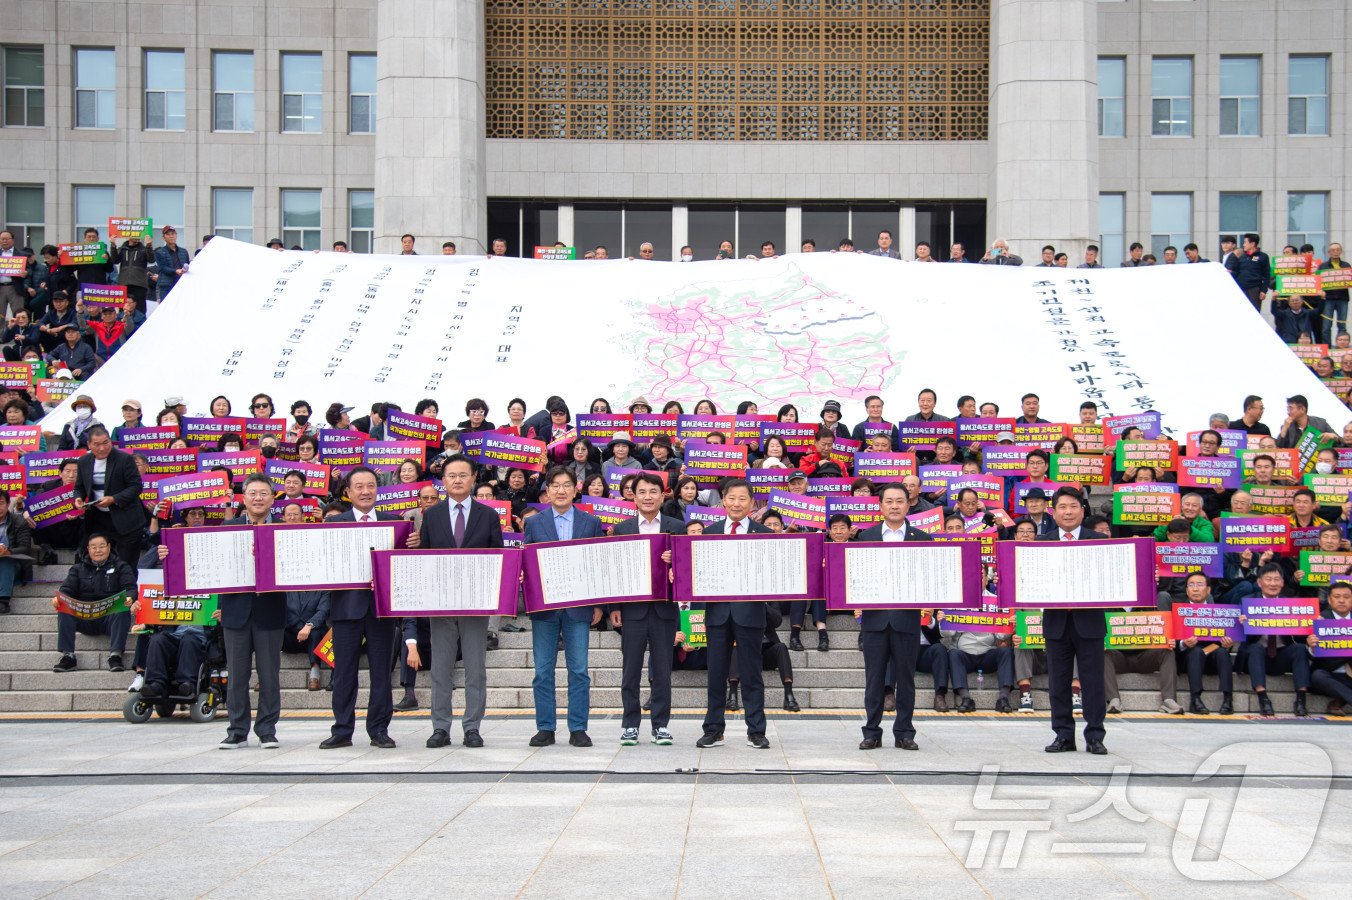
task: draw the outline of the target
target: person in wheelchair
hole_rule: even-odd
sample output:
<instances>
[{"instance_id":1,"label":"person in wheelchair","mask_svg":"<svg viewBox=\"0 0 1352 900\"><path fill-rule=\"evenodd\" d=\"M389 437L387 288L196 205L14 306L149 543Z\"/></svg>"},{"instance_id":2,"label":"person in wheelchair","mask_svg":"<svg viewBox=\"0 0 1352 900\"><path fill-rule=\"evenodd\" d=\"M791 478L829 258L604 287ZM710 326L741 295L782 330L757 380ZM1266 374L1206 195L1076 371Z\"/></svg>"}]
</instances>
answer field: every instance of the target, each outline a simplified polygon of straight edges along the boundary
<instances>
[{"instance_id":1,"label":"person in wheelchair","mask_svg":"<svg viewBox=\"0 0 1352 900\"><path fill-rule=\"evenodd\" d=\"M205 626L179 625L164 628L150 637L144 684L140 692L141 697L149 700L164 698L194 700L198 693L200 668L208 653L210 641Z\"/></svg>"}]
</instances>

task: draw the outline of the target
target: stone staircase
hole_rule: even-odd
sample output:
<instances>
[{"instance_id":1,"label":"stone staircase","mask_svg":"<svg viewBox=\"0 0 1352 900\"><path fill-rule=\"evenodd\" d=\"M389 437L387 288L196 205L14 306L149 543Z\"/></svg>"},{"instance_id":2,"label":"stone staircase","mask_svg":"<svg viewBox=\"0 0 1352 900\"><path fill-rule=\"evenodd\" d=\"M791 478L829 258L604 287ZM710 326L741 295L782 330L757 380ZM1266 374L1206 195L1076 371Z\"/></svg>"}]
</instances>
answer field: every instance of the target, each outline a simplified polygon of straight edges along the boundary
<instances>
[{"instance_id":1,"label":"stone staircase","mask_svg":"<svg viewBox=\"0 0 1352 900\"><path fill-rule=\"evenodd\" d=\"M130 637L124 661L130 671L116 674L106 670L107 637L77 636L78 670L59 673L51 671L57 659L56 617L49 600L68 569L69 553L62 553L64 565L36 567L34 582L16 587L9 616L0 615L0 713L119 712L127 696L135 637ZM815 651L815 635L808 633L808 651L792 652L795 694L804 712L858 713L863 707L863 654L856 648L857 626L852 615L831 615L828 620L832 648L827 652ZM488 708L493 711L533 710L531 634L500 633L500 649L488 654ZM597 712L620 710L621 654L619 636L611 631L591 633L589 663L592 677L591 706ZM310 660L298 654L284 654L281 677L283 710L329 710L331 693L305 689ZM1125 711L1154 712L1159 704L1155 677L1123 674L1118 677ZM706 701L705 672L675 672L673 678L673 709L680 711L703 711ZM1269 678L1269 688L1279 716L1291 714L1293 687L1289 677ZM994 673L985 673L985 689L972 691L980 713L990 713L997 697ZM1236 714L1258 711L1245 676L1236 676ZM782 692L777 672L766 672L766 708L773 713L781 708ZM931 676L917 675L917 711L930 710L933 701ZM557 702L561 709L566 707L566 673L561 652L556 672ZM430 704L430 674L419 672L417 692L423 714ZM1039 711L1049 708L1043 676L1034 679L1034 700ZM1221 700L1212 676L1204 700L1214 712ZM365 707L368 677L364 669L360 675L360 706ZM1186 674L1179 673L1180 701L1186 706ZM1311 713L1322 713L1325 704L1322 697L1311 702ZM463 684L463 673L457 669L457 688ZM455 703L458 711L463 699L458 692ZM524 616L517 623L529 626Z\"/></svg>"}]
</instances>

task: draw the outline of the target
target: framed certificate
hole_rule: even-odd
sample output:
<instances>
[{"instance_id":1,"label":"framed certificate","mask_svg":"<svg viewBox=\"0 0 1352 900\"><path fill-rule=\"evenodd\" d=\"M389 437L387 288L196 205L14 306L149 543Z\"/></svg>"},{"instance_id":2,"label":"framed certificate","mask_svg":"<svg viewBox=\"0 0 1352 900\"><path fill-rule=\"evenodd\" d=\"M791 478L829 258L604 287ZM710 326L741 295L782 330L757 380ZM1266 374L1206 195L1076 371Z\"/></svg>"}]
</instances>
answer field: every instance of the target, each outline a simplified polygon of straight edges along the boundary
<instances>
[{"instance_id":1,"label":"framed certificate","mask_svg":"<svg viewBox=\"0 0 1352 900\"><path fill-rule=\"evenodd\" d=\"M824 534L794 534L714 535L673 536L674 599L692 602L727 602L811 600L823 598L823 556Z\"/></svg>"},{"instance_id":2,"label":"framed certificate","mask_svg":"<svg viewBox=\"0 0 1352 900\"><path fill-rule=\"evenodd\" d=\"M413 524L404 520L365 523L345 522L310 525L274 525L257 529L257 591L371 589L373 578L371 550L389 550L404 546Z\"/></svg>"},{"instance_id":3,"label":"framed certificate","mask_svg":"<svg viewBox=\"0 0 1352 900\"><path fill-rule=\"evenodd\" d=\"M436 616L515 615L523 551L512 548L500 549L424 549L378 550L372 552L376 609L378 616Z\"/></svg>"},{"instance_id":4,"label":"framed certificate","mask_svg":"<svg viewBox=\"0 0 1352 900\"><path fill-rule=\"evenodd\" d=\"M164 561L164 587L168 596L179 597L189 595L217 593L221 594L253 592L256 584L255 537L260 529L250 526L217 526L197 528L172 528L161 531L162 540L170 553Z\"/></svg>"},{"instance_id":5,"label":"framed certificate","mask_svg":"<svg viewBox=\"0 0 1352 900\"><path fill-rule=\"evenodd\" d=\"M668 597L668 567L661 559L668 546L668 534L597 538L530 544L523 546L524 598L527 612L625 602L666 601Z\"/></svg>"},{"instance_id":6,"label":"framed certificate","mask_svg":"<svg viewBox=\"0 0 1352 900\"><path fill-rule=\"evenodd\" d=\"M980 608L983 576L980 546L976 543L898 542L826 543L827 610Z\"/></svg>"},{"instance_id":7,"label":"framed certificate","mask_svg":"<svg viewBox=\"0 0 1352 900\"><path fill-rule=\"evenodd\" d=\"M1154 608L1156 604L1155 566L1155 542L1150 537L1117 540L999 542L996 551L1001 575L998 587L1000 606L1012 609L1059 609L1114 608L1141 606Z\"/></svg>"}]
</instances>

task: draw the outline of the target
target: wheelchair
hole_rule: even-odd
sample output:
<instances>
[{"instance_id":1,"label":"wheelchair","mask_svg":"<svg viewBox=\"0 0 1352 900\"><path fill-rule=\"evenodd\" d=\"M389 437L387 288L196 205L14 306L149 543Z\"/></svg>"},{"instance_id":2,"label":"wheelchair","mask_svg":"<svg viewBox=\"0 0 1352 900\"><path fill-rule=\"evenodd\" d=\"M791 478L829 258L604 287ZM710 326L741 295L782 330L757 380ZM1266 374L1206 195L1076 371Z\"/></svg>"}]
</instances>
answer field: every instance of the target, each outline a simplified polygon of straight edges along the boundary
<instances>
[{"instance_id":1,"label":"wheelchair","mask_svg":"<svg viewBox=\"0 0 1352 900\"><path fill-rule=\"evenodd\" d=\"M178 709L187 708L191 720L196 723L205 723L215 720L226 699L227 673L223 637L219 627L207 628L207 654L200 666L192 690L175 694L171 685L168 697L144 698L140 692L130 695L124 703L123 714L127 721L134 724L144 724L155 714L162 718L171 718Z\"/></svg>"}]
</instances>

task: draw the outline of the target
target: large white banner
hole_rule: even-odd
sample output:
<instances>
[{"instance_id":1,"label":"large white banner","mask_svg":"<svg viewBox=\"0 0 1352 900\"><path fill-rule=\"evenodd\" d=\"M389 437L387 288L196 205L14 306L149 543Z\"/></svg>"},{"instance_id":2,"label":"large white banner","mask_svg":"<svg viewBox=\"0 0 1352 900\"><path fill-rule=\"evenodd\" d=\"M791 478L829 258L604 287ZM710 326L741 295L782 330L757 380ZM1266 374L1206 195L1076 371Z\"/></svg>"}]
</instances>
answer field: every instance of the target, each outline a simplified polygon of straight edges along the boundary
<instances>
[{"instance_id":1,"label":"large white banner","mask_svg":"<svg viewBox=\"0 0 1352 900\"><path fill-rule=\"evenodd\" d=\"M318 420L330 402L341 401L364 413L371 402L391 400L407 409L424 396L438 400L443 419L456 422L466 398L482 396L501 425L509 397L521 396L533 411L557 393L577 408L602 395L618 409L640 394L654 403L713 398L721 412L750 399L766 414L791 401L812 421L827 398L843 402L847 424L863 419L863 398L880 393L890 422L916 411L915 396L923 386L938 391L938 412L951 416L962 393L998 403L1002 415L1017 415L1022 393L1039 393L1044 419L1075 422L1081 401L1094 398L1106 416L1158 409L1176 434L1204 427L1211 412L1238 415L1249 392L1265 396L1270 427L1281 425L1285 396L1300 393L1310 398L1310 410L1340 429L1350 414L1289 351L1217 264L1102 270L907 263L858 254L794 254L775 259L675 263L622 260L559 262L461 256L384 256L276 251L217 238L192 262L187 276L140 330L85 386L102 410L115 410L127 396L141 399L148 420L166 396L184 396L192 413L205 414L211 397L226 394L240 416L253 393L267 392L284 415L292 399L308 400ZM66 403L42 423L53 431L70 419Z\"/></svg>"}]
</instances>

